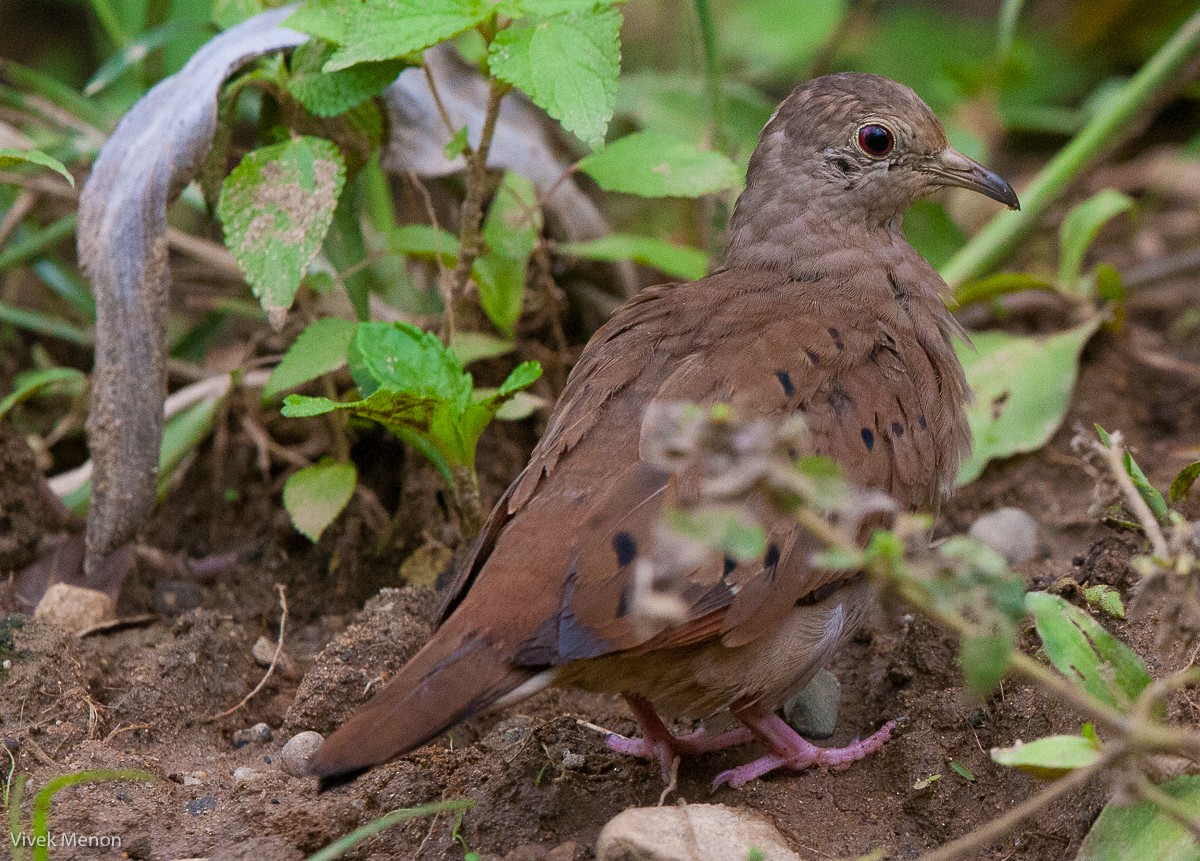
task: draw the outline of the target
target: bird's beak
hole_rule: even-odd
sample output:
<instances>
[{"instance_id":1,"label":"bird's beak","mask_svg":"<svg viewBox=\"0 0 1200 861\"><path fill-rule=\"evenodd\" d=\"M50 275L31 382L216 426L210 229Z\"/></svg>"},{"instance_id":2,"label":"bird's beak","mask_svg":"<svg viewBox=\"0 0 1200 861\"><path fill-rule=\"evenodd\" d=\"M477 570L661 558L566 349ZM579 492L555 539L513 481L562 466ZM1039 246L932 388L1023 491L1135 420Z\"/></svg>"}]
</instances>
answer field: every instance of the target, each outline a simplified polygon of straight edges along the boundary
<instances>
[{"instance_id":1,"label":"bird's beak","mask_svg":"<svg viewBox=\"0 0 1200 861\"><path fill-rule=\"evenodd\" d=\"M979 163L961 154L951 147L948 147L939 154L931 158L923 169L934 176L933 185L962 187L978 192L1015 210L1020 210L1020 204L1017 196L1008 182Z\"/></svg>"}]
</instances>

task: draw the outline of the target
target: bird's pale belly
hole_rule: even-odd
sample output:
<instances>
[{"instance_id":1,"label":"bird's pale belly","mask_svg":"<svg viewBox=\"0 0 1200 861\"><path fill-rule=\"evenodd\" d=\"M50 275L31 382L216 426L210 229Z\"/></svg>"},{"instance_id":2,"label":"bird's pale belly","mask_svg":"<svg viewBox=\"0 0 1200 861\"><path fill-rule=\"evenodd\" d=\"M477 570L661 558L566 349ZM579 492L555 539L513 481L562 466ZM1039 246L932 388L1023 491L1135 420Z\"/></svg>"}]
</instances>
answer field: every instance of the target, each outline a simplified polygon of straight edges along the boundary
<instances>
[{"instance_id":1,"label":"bird's pale belly","mask_svg":"<svg viewBox=\"0 0 1200 861\"><path fill-rule=\"evenodd\" d=\"M797 605L778 627L739 647L727 648L717 637L692 645L642 653L626 652L573 662L556 671L552 684L577 687L594 692L637 694L652 702L657 710L666 715L704 718L732 704L740 706L758 703L770 710L780 706L791 693L802 688L863 621L872 596L870 584L864 577L857 577L817 604Z\"/></svg>"}]
</instances>

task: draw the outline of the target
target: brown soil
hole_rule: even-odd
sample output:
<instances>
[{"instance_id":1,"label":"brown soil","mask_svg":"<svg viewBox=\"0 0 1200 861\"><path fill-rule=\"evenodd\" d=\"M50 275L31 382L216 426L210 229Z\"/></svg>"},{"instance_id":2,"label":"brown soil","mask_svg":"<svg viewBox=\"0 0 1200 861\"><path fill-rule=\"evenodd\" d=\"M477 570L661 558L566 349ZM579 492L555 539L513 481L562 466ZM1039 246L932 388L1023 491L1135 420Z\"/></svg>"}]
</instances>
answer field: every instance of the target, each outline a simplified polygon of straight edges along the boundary
<instances>
[{"instance_id":1,"label":"brown soil","mask_svg":"<svg viewBox=\"0 0 1200 861\"><path fill-rule=\"evenodd\" d=\"M400 587L399 563L427 540L450 541L433 474L383 437L366 439L356 450L364 475L387 508L406 501L394 551L377 554L362 511L354 510L315 547L294 533L278 505L279 477L260 474L252 447L234 438L223 457L203 454L146 530L146 543L183 559L234 553L237 561L210 576L190 577L141 561L123 596L121 616L159 613L152 623L79 639L15 615L0 622L1 737L35 787L64 772L101 767L140 768L159 777L154 783L105 782L65 789L53 801L52 830L121 837L122 850L56 849L52 858L300 859L390 809L465 796L477 803L461 822L464 844L488 859L590 858L600 827L626 806L656 804L662 789L657 766L616 756L578 718L626 733L635 727L619 702L572 692L549 692L514 709L459 726L437 743L320 796L313 780L289 777L278 768L280 747L297 730L328 731L423 642L437 603L431 591L390 588L358 607L382 587ZM910 722L882 752L844 772L777 775L736 791L709 792L709 780L750 753L735 750L682 765L677 797L752 807L774 819L806 860L857 855L882 847L890 858L911 858L996 816L1039 789L1036 780L992 764L988 749L1052 732L1076 732L1082 719L1021 684L1010 682L986 702L972 702L963 694L953 638L892 605L838 657L833 669L842 682L843 708L835 743L844 743L901 714ZM1031 587L1047 587L1063 578L1112 584L1129 596L1137 537L1102 526L1087 514L1093 488L1068 447L1074 425L1098 421L1126 433L1153 482L1163 487L1200 443L1200 400L1184 381L1140 365L1130 354L1130 337L1102 334L1089 346L1069 419L1045 450L994 465L943 511L942 530L964 530L979 513L1012 504L1033 513L1043 525L1044 557L1022 567ZM1107 786L1095 785L1040 815L980 857L1018 861L1070 859L1107 796ZM351 858L462 859L450 816L404 823L359 846ZM491 499L520 467L534 437L533 428L489 429L480 457ZM287 666L233 717L205 721L241 699L263 676L250 651L259 636L274 640L279 623L277 582L288 589ZM1159 669L1152 643L1152 617L1109 625ZM274 729L274 740L235 746L233 734L261 721ZM1177 337L1163 348L1195 361L1196 339ZM1132 325L1166 332L1166 321L1143 312ZM28 556L31 544L28 523L19 542L4 552ZM952 760L971 770L972 781L951 769Z\"/></svg>"}]
</instances>

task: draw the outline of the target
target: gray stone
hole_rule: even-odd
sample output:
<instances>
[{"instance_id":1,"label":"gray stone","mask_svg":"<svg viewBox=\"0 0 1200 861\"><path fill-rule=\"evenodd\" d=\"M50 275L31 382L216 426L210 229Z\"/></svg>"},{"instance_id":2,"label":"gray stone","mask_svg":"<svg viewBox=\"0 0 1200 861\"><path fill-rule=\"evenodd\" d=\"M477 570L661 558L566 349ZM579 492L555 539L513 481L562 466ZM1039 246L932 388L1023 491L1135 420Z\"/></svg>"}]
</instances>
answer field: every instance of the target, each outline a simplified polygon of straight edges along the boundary
<instances>
[{"instance_id":1,"label":"gray stone","mask_svg":"<svg viewBox=\"0 0 1200 861\"><path fill-rule=\"evenodd\" d=\"M805 688L790 698L783 707L784 718L800 735L810 740L819 740L831 738L836 729L840 703L840 683L830 671L821 668Z\"/></svg>"},{"instance_id":2,"label":"gray stone","mask_svg":"<svg viewBox=\"0 0 1200 861\"><path fill-rule=\"evenodd\" d=\"M117 620L114 600L103 592L56 582L48 588L39 602L34 613L35 618L42 620L75 634L81 633L104 623Z\"/></svg>"},{"instance_id":3,"label":"gray stone","mask_svg":"<svg viewBox=\"0 0 1200 861\"><path fill-rule=\"evenodd\" d=\"M270 742L273 737L273 733L269 725L265 723L259 723L253 726L236 731L232 737L232 744L235 749L240 748L248 744Z\"/></svg>"},{"instance_id":4,"label":"gray stone","mask_svg":"<svg viewBox=\"0 0 1200 861\"><path fill-rule=\"evenodd\" d=\"M285 744L280 753L279 764L281 769L286 773L295 777L309 776L308 763L324 740L322 734L312 731L305 731L294 736Z\"/></svg>"},{"instance_id":5,"label":"gray stone","mask_svg":"<svg viewBox=\"0 0 1200 861\"><path fill-rule=\"evenodd\" d=\"M757 814L719 804L697 804L673 807L628 808L608 822L600 834L596 849L597 861L744 861L754 849L764 861L801 861L801 857L790 848L785 838L773 824Z\"/></svg>"},{"instance_id":6,"label":"gray stone","mask_svg":"<svg viewBox=\"0 0 1200 861\"><path fill-rule=\"evenodd\" d=\"M970 527L969 536L992 548L1011 565L1018 564L1034 558L1038 554L1039 534L1039 525L1033 517L1021 509L1010 507L1005 507L979 517Z\"/></svg>"}]
</instances>

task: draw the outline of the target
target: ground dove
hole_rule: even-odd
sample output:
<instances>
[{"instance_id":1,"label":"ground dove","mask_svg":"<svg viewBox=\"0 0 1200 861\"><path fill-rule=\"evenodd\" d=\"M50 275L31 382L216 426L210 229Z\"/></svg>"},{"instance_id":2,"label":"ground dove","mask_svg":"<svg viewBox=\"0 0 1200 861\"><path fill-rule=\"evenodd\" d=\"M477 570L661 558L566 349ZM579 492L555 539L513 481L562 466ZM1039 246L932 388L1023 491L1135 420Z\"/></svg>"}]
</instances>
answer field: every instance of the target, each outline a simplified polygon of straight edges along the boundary
<instances>
[{"instance_id":1,"label":"ground dove","mask_svg":"<svg viewBox=\"0 0 1200 861\"><path fill-rule=\"evenodd\" d=\"M963 332L944 305L945 283L901 233L902 216L913 201L945 185L969 188L1016 209L1019 200L1005 180L950 147L939 121L911 89L878 76L846 73L817 78L796 88L767 123L748 167L746 186L734 211L724 266L697 282L650 287L618 309L590 341L573 371L529 463L499 501L463 563L437 633L388 685L322 744L309 766L328 786L420 746L456 723L485 710L517 702L553 684L624 695L643 731L642 738L609 737L612 749L658 759L666 772L676 758L758 739L766 755L715 778L736 787L773 770L846 765L882 746L894 724L843 749L820 749L801 738L774 711L806 684L861 621L871 593L864 578L812 568L815 539L782 514L769 524L766 555L750 563L727 560L705 588L691 590L684 620L650 635L627 616L634 562L653 540L659 513L676 490L676 478L638 456L642 414L651 402L731 403L758 416L804 415L814 450L837 461L856 485L888 492L903 506L933 508L949 493L970 437L963 409L970 393L951 341ZM727 707L743 726L720 734L672 736L658 714L703 718Z\"/></svg>"}]
</instances>

